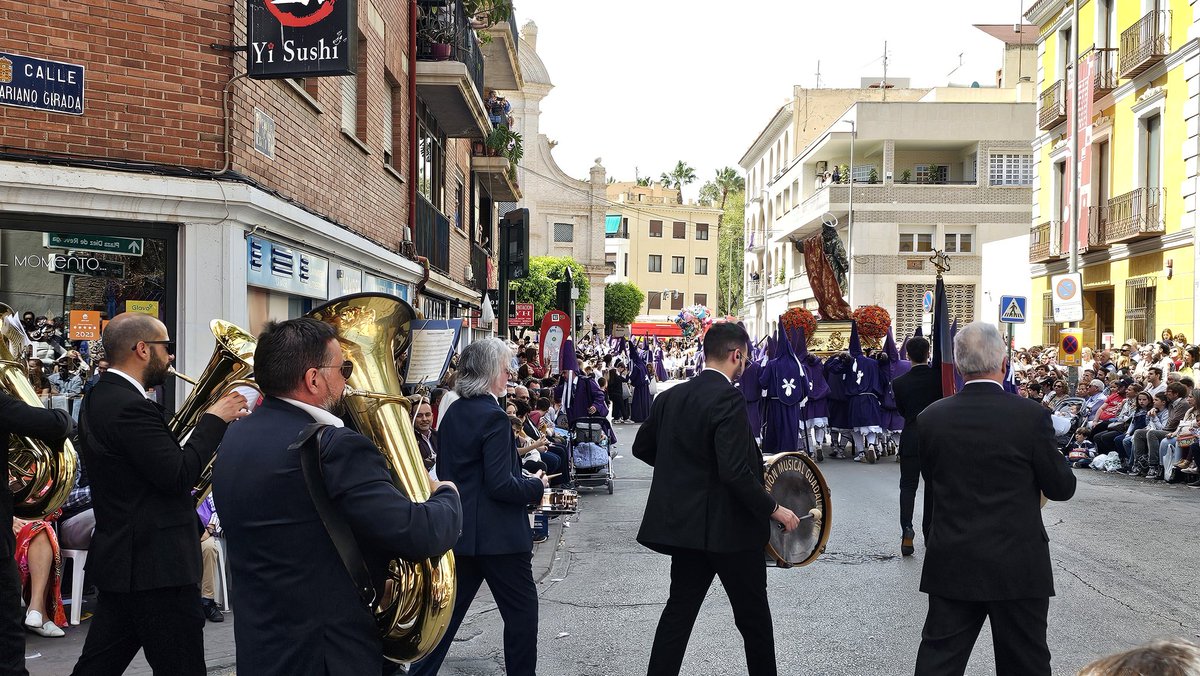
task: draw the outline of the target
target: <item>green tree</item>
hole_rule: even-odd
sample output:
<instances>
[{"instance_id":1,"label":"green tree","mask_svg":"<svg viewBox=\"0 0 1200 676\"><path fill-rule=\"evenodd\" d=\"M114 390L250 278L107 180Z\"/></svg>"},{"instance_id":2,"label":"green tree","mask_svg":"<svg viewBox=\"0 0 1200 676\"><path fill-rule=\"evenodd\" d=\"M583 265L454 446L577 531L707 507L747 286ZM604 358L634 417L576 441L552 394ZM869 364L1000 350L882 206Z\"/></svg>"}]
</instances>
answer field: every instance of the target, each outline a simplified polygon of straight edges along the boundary
<instances>
[{"instance_id":1,"label":"green tree","mask_svg":"<svg viewBox=\"0 0 1200 676\"><path fill-rule=\"evenodd\" d=\"M683 161L679 160L674 168L667 174L663 176L669 176L671 187L680 191L677 201L681 204L683 203L682 188L698 180L694 169Z\"/></svg>"},{"instance_id":2,"label":"green tree","mask_svg":"<svg viewBox=\"0 0 1200 676\"><path fill-rule=\"evenodd\" d=\"M718 314L740 316L744 290L744 276L745 236L743 225L745 208L745 189L728 192L722 201L724 210L719 219L718 297L717 302Z\"/></svg>"},{"instance_id":3,"label":"green tree","mask_svg":"<svg viewBox=\"0 0 1200 676\"><path fill-rule=\"evenodd\" d=\"M570 257L531 257L528 277L512 283L519 302L534 303L535 322L539 322L544 315L553 305L555 298L555 284L566 277L566 268L571 267L575 286L579 291L579 297L576 302L577 309L586 307L590 293L590 283L584 266Z\"/></svg>"},{"instance_id":4,"label":"green tree","mask_svg":"<svg viewBox=\"0 0 1200 676\"><path fill-rule=\"evenodd\" d=\"M720 192L720 196L719 207L724 210L726 207L726 201L731 193L741 192L744 193L745 189L745 179L735 168L727 166L717 170L715 180L712 182ZM742 220L742 215L740 212L738 216L738 221Z\"/></svg>"},{"instance_id":5,"label":"green tree","mask_svg":"<svg viewBox=\"0 0 1200 676\"><path fill-rule=\"evenodd\" d=\"M716 183L712 181L708 181L703 184L700 190L699 197L699 201L702 206L710 207L719 202L722 198L722 194L721 190Z\"/></svg>"},{"instance_id":6,"label":"green tree","mask_svg":"<svg viewBox=\"0 0 1200 676\"><path fill-rule=\"evenodd\" d=\"M619 282L606 286L605 294L604 324L610 330L613 325L623 325L632 323L639 313L646 296L634 283Z\"/></svg>"}]
</instances>

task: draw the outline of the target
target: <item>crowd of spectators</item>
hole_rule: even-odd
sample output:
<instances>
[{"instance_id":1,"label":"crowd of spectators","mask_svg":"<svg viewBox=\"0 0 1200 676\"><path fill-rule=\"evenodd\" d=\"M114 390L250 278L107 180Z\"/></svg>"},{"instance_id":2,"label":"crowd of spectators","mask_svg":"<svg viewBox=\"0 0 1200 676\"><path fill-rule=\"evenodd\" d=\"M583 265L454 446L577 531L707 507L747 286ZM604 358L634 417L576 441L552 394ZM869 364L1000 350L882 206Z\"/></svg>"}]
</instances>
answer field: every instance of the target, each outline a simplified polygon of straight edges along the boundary
<instances>
[{"instance_id":1,"label":"crowd of spectators","mask_svg":"<svg viewBox=\"0 0 1200 676\"><path fill-rule=\"evenodd\" d=\"M1119 346L1101 349L1082 348L1077 385L1071 387L1068 369L1057 361L1057 347L1035 347L1013 353L1013 377L1019 395L1038 401L1053 412L1052 420L1064 454L1075 468L1090 468L1200 488L1200 471L1195 442L1200 425L1200 393L1196 392L1194 365L1200 360L1200 346L1189 343L1186 336L1165 330L1158 342L1144 344L1131 340Z\"/></svg>"}]
</instances>

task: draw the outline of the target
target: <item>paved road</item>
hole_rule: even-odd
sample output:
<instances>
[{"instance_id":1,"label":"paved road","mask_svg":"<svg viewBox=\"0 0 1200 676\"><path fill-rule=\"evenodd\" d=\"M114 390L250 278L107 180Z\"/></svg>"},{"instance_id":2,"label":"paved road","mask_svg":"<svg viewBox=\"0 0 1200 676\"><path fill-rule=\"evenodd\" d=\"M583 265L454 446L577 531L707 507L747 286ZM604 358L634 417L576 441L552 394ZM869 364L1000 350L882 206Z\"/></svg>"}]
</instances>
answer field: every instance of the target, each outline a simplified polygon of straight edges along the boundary
<instances>
[{"instance_id":1,"label":"paved road","mask_svg":"<svg viewBox=\"0 0 1200 676\"><path fill-rule=\"evenodd\" d=\"M1050 636L1055 674L1072 674L1092 659L1161 636L1200 636L1200 606L1194 593L1181 593L1195 564L1195 526L1200 490L1079 470L1079 492L1070 503L1050 503L1043 511L1052 545L1058 595L1051 603ZM829 459L822 466L834 496L834 529L825 555L805 569L767 571L781 674L862 675L911 674L927 601L918 590L922 551L907 559L898 556L898 465L889 458L873 466ZM642 548L634 540L649 487L650 470L627 453L635 426L619 426L618 486L614 496L599 492L581 497L582 509L566 531L554 568L541 584L540 675L606 676L644 673L652 637L668 588L668 559ZM683 671L690 676L744 674L744 654L724 592L714 583L692 637ZM501 625L495 612L478 615L456 643L442 673L451 676L502 675ZM985 626L967 673L993 674L991 639Z\"/></svg>"}]
</instances>

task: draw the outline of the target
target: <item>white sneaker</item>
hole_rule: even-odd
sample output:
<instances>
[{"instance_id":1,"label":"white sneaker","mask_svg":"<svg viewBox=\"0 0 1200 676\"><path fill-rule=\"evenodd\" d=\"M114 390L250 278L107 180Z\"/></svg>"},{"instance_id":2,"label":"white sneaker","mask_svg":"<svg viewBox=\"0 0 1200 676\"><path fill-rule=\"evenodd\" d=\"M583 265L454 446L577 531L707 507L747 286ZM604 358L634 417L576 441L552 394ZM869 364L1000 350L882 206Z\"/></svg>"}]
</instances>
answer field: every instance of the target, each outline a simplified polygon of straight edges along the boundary
<instances>
[{"instance_id":1,"label":"white sneaker","mask_svg":"<svg viewBox=\"0 0 1200 676\"><path fill-rule=\"evenodd\" d=\"M860 452L854 456L853 461L861 463L865 460L866 456L865 452Z\"/></svg>"}]
</instances>

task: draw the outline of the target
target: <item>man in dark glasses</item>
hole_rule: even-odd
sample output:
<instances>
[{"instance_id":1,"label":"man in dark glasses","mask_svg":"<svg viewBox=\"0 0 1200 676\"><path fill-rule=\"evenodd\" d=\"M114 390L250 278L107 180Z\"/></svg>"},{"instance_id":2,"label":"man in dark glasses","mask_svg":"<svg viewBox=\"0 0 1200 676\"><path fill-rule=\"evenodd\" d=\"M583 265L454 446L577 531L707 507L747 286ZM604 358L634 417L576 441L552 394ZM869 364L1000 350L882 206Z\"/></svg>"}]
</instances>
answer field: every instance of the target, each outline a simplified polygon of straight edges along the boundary
<instances>
[{"instance_id":1,"label":"man in dark glasses","mask_svg":"<svg viewBox=\"0 0 1200 676\"><path fill-rule=\"evenodd\" d=\"M98 605L74 675L122 673L141 648L155 672L201 676L206 673L203 644L204 617L200 600L201 562L199 524L191 491L214 454L229 423L248 414L245 396L235 392L224 395L203 414L182 447L168 427L162 406L147 398L147 391L163 383L174 358L174 342L158 318L138 313L122 313L106 326L102 337L110 366L83 400L79 421L80 451L90 481L96 525L89 549L88 577L99 590Z\"/></svg>"},{"instance_id":2,"label":"man in dark glasses","mask_svg":"<svg viewBox=\"0 0 1200 676\"><path fill-rule=\"evenodd\" d=\"M254 360L256 382L264 397L251 416L230 428L222 443L213 478L213 492L229 548L232 602L238 609L235 630L238 672L266 676L312 673L315 665L335 665L340 674L382 674L383 652L369 602L372 588L382 598L385 567L390 558L417 561L442 555L454 546L463 522L458 494L454 484L430 480L430 498L416 503L394 485L382 454L369 438L345 426L337 414L355 365L345 357L332 326L314 319L302 318L269 324L258 339ZM311 491L300 458L313 450L311 445L295 446L299 436L314 422L326 425L324 437L315 439L317 461L308 468ZM338 547L326 526L339 527L318 504L325 504L349 532L359 564L347 569L345 543Z\"/></svg>"}]
</instances>

